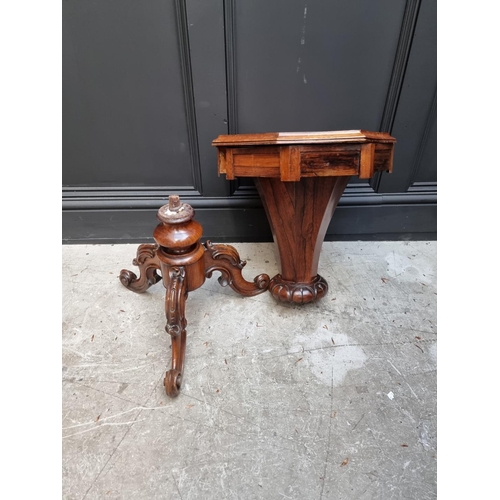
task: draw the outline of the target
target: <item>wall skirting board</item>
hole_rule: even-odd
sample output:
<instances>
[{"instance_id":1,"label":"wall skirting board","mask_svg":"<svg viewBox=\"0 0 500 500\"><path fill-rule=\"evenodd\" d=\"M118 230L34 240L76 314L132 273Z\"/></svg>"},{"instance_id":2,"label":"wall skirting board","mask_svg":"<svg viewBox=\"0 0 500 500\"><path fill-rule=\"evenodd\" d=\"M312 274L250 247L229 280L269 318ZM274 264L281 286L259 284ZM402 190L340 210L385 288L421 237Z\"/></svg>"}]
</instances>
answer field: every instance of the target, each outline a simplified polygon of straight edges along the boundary
<instances>
[{"instance_id":1,"label":"wall skirting board","mask_svg":"<svg viewBox=\"0 0 500 500\"><path fill-rule=\"evenodd\" d=\"M64 244L102 244L151 242L153 230L158 223L156 216L157 210L168 201L168 194L179 194L184 202L191 204L195 210L195 217L204 227L204 238L222 242L272 242L272 235L260 200L253 189L244 190L238 195L228 198L203 198L195 189L160 189L132 188L125 190L66 188L63 195L62 240ZM326 240L435 240L437 235L437 192L435 183L414 184L407 193L395 193L377 194L368 186L348 186L336 210L335 215L327 231Z\"/></svg>"}]
</instances>

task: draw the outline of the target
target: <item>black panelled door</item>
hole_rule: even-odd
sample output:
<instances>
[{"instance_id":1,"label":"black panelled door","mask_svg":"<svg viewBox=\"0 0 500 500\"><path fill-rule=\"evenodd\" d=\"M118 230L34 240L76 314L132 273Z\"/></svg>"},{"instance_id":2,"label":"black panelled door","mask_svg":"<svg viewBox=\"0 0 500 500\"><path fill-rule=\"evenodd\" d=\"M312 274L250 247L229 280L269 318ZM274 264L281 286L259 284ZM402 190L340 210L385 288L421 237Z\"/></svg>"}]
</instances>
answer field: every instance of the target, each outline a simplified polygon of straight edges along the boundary
<instances>
[{"instance_id":1,"label":"black panelled door","mask_svg":"<svg viewBox=\"0 0 500 500\"><path fill-rule=\"evenodd\" d=\"M165 203L169 194L178 194L194 207L206 237L220 241L271 241L271 233L252 180L229 182L217 175L216 152L210 142L220 134L263 132L360 129L389 131L397 140L393 174L383 174L370 181L353 181L347 188L328 231L327 239L433 238L436 230L436 4L431 0L352 0L251 0L149 0L143 3L132 0L65 0L63 10L63 243L151 241L158 208Z\"/></svg>"}]
</instances>

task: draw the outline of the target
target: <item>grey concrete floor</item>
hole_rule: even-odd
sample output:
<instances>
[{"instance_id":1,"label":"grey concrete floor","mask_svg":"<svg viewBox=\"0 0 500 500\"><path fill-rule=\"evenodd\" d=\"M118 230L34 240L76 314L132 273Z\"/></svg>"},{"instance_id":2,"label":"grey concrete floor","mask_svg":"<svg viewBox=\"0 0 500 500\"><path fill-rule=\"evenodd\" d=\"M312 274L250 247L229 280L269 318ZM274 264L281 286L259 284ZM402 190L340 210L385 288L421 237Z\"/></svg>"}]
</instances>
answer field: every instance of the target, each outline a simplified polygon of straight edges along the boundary
<instances>
[{"instance_id":1,"label":"grey concrete floor","mask_svg":"<svg viewBox=\"0 0 500 500\"><path fill-rule=\"evenodd\" d=\"M247 299L219 285L215 276L190 295L187 303L188 339L183 388L179 398L169 399L161 382L170 361L170 339L164 330L164 288L160 282L141 295L126 290L117 279L121 268L137 270L131 263L138 245L107 245L63 246L63 372L62 407L63 443L62 478L64 499L370 499L436 499L436 242L324 242L319 269L331 287L325 299L302 307L278 304L268 293ZM243 273L248 280L264 271L271 276L278 272L273 244L234 244L247 264Z\"/></svg>"}]
</instances>

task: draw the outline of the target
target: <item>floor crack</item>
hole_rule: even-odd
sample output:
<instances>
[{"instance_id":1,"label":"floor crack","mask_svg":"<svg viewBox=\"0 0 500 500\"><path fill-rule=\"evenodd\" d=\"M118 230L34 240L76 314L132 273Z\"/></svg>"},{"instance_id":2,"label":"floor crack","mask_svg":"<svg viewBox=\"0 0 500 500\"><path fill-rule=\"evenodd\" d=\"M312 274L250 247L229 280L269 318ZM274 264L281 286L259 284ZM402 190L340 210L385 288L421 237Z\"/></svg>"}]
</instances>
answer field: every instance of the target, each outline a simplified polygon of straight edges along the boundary
<instances>
[{"instance_id":1,"label":"floor crack","mask_svg":"<svg viewBox=\"0 0 500 500\"><path fill-rule=\"evenodd\" d=\"M176 488L180 498L182 500L182 496L178 485L173 474L173 472L171 472L171 475Z\"/></svg>"},{"instance_id":2,"label":"floor crack","mask_svg":"<svg viewBox=\"0 0 500 500\"><path fill-rule=\"evenodd\" d=\"M329 424L328 435L326 455L325 460L323 474L323 478L321 490L320 495L320 500L323 498L324 487L326 480L326 474L328 462L330 451L331 435L333 415L333 410L334 400L333 396L334 384L333 369L332 367L331 390L331 402L330 407Z\"/></svg>"},{"instance_id":3,"label":"floor crack","mask_svg":"<svg viewBox=\"0 0 500 500\"><path fill-rule=\"evenodd\" d=\"M143 410L142 408L138 413L134 420L130 424L130 425L119 442L110 455L108 459L94 479L81 500L85 500L85 499L103 472L121 444L124 440L139 417ZM155 385L146 403L147 404L151 398L155 391L159 383L163 378L163 374Z\"/></svg>"},{"instance_id":4,"label":"floor crack","mask_svg":"<svg viewBox=\"0 0 500 500\"><path fill-rule=\"evenodd\" d=\"M363 414L356 424L354 426L352 429L353 432L355 429L361 421L365 417L365 413L363 413Z\"/></svg>"}]
</instances>

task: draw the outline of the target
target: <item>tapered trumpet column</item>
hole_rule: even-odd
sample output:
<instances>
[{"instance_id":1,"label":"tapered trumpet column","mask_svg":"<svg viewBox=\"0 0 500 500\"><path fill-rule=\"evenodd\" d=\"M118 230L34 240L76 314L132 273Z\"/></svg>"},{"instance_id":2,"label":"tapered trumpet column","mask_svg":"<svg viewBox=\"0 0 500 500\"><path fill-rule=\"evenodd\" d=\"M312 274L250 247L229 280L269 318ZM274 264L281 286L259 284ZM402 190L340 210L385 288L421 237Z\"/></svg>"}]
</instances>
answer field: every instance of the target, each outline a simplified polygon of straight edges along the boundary
<instances>
[{"instance_id":1,"label":"tapered trumpet column","mask_svg":"<svg viewBox=\"0 0 500 500\"><path fill-rule=\"evenodd\" d=\"M281 183L280 179L264 178L256 178L255 182L263 202L277 248L280 264L280 273L272 278L269 285L269 290L276 299L284 302L300 304L314 301L322 298L328 292L328 283L318 272L318 265L321 248L328 225L350 177L343 177L317 177L305 178L295 182Z\"/></svg>"}]
</instances>

